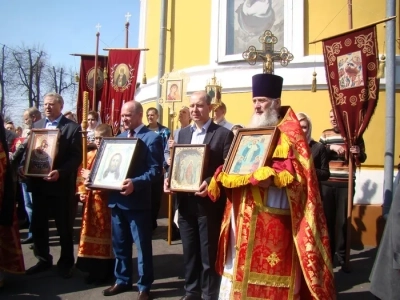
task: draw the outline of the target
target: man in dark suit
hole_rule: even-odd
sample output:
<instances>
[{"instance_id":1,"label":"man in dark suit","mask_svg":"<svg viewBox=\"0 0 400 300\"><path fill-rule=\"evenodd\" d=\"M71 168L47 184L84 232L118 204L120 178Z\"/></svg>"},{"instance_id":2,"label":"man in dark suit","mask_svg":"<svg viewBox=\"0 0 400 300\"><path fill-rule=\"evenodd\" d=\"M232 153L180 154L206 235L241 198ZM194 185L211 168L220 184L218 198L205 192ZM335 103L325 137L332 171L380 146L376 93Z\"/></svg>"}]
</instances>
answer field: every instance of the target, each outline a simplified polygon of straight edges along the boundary
<instances>
[{"instance_id":1,"label":"man in dark suit","mask_svg":"<svg viewBox=\"0 0 400 300\"><path fill-rule=\"evenodd\" d=\"M71 277L72 268L74 264L73 243L73 227L71 215L74 203L71 203L70 191L75 188L75 183L73 180L76 176L77 171L82 159L82 140L81 129L79 125L64 117L61 112L64 104L63 98L58 93L49 93L44 96L44 108L45 118L38 121L33 124L33 129L42 128L54 129L56 128L60 130L60 136L58 142L58 151L54 159L52 171L46 176L41 178L37 177L31 177L29 183L28 190L32 192L32 200L33 204L32 213L32 222L31 226L33 238L35 255L40 261L35 265L26 271L28 275L36 274L52 267L52 258L49 247L49 229L48 225L49 215L50 211L54 217L57 229L60 236L61 252L57 265L59 273L62 277L67 278ZM24 177L23 168L26 157L24 155L19 168L19 174Z\"/></svg>"},{"instance_id":2,"label":"man in dark suit","mask_svg":"<svg viewBox=\"0 0 400 300\"><path fill-rule=\"evenodd\" d=\"M112 210L112 238L113 248L116 259L115 273L116 283L102 292L104 296L112 296L132 289L132 241L136 245L138 253L138 271L139 279L137 283L139 291L138 300L146 300L150 298L149 291L154 280L153 269L152 244L151 190L151 184L161 176L163 164L163 155L162 138L154 132L150 130L142 123L143 113L143 107L139 102L129 101L122 106L121 117L125 130L119 137L136 138L142 140L135 156L135 163L132 176L123 182L122 191L112 191L109 195L109 206Z\"/></svg>"},{"instance_id":3,"label":"man in dark suit","mask_svg":"<svg viewBox=\"0 0 400 300\"><path fill-rule=\"evenodd\" d=\"M209 116L211 109L211 97L203 91L192 93L189 109L194 125L183 128L179 131L178 144L209 144L209 161L205 167L204 180L197 193L177 193L179 217L178 222L183 248L183 253L185 268L185 285L186 295L182 297L182 300L218 299L219 288L221 277L216 273L215 264L219 234L225 202L223 196L222 201L212 202L207 193L208 185L217 168L223 164L229 150L234 134L229 130L214 123ZM168 182L166 178L164 188L165 192L169 192L168 187Z\"/></svg>"}]
</instances>

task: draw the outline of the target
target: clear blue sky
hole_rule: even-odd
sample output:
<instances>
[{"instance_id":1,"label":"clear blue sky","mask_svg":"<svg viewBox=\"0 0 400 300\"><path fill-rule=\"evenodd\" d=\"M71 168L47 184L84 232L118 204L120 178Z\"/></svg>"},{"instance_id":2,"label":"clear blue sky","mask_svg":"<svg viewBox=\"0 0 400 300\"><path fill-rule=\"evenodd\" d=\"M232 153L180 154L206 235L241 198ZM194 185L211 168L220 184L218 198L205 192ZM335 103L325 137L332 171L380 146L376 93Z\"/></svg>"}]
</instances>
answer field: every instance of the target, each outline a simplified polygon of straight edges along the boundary
<instances>
[{"instance_id":1,"label":"clear blue sky","mask_svg":"<svg viewBox=\"0 0 400 300\"><path fill-rule=\"evenodd\" d=\"M28 47L39 45L49 56L51 65L62 66L68 71L72 68L72 73L79 72L80 64L80 58L71 56L72 53L85 54L95 54L96 46L96 24L100 24L99 54L108 54L102 48L117 47L125 47L125 16L127 12L131 13L129 32L129 47L137 47L138 43L140 0L114 0L108 1L100 0L0 0L0 44L4 44L12 49L24 45ZM14 122L19 125L22 121L22 113L26 107L26 101L12 105L9 112ZM75 99L66 99L64 111L71 110Z\"/></svg>"},{"instance_id":2,"label":"clear blue sky","mask_svg":"<svg viewBox=\"0 0 400 300\"><path fill-rule=\"evenodd\" d=\"M95 54L97 23L101 25L100 33L99 54L108 54L101 49L109 47L125 47L125 15L128 11L132 15L130 19L129 47L137 47L138 39L140 4L140 0L113 0L109 1L101 0L57 0L0 0L0 17L1 21L0 32L0 43L12 48L23 45L27 46L40 45L49 54L52 65L63 65L67 70L71 67L79 73L80 57L73 57L68 54L74 53Z\"/></svg>"}]
</instances>

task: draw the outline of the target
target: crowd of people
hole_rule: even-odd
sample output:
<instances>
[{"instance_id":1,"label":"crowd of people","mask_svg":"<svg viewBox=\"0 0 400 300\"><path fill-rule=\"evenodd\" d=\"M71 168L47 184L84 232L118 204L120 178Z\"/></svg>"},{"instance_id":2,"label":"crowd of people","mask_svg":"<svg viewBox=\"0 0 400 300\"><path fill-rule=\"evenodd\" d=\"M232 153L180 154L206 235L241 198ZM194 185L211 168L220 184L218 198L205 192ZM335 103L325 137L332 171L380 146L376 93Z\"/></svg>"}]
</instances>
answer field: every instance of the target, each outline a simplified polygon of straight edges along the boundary
<instances>
[{"instance_id":1,"label":"crowd of people","mask_svg":"<svg viewBox=\"0 0 400 300\"><path fill-rule=\"evenodd\" d=\"M48 219L54 218L60 239L61 253L56 265L61 278L71 278L74 266L87 274L85 281L89 284L102 284L114 277L115 283L103 291L103 296L112 296L133 289L132 243L136 246L138 254L137 266L138 276L137 287L139 300L151 299L151 289L154 277L152 246L152 233L156 228L163 193L172 193L174 201L173 239L182 239L185 295L182 300L259 298L268 299L335 299L336 295L332 266L338 263L346 273L346 224L349 165L349 155L353 155L359 163L366 160L365 146L362 138L349 150L340 134L333 111L329 111L332 128L324 131L319 142L312 138L312 122L306 113L295 114L291 108L281 104L283 78L270 74L258 74L253 77L253 114L247 128L279 127L279 138L273 147L271 164L254 169L248 174L230 174L223 167L235 136L245 126L228 122L226 118L227 108L224 103L212 104L210 96L204 91L193 92L188 105L181 108L178 117L180 126L172 135L169 129L158 122L159 112L154 106L144 111L142 105L135 101L125 102L121 110L121 131L118 137L141 139L143 148L135 157L135 167L128 178L123 180L119 190L99 190L90 188L90 174L102 139L113 136L110 125L101 124L98 112L92 111L88 114L88 144L87 165L82 165L82 138L81 129L72 112L62 113L64 103L62 97L55 93L45 94L43 101L44 119L37 108L28 108L23 115L25 129L15 128L13 123L0 120L5 125L0 127L0 286L4 285L4 273L36 274L50 269L54 262L50 252ZM171 161L171 149L178 144L208 144L209 158L204 168L202 183L196 192L171 192L168 177ZM53 159L51 171L43 177L27 176L25 167L30 129L59 129L58 152ZM83 203L81 231L76 263L74 256L72 231L79 201ZM25 270L21 244L30 244L38 261L34 266ZM25 212L28 234L20 241L18 215L21 206ZM16 209L15 198L18 193L22 199ZM149 125L143 124L144 112Z\"/></svg>"}]
</instances>

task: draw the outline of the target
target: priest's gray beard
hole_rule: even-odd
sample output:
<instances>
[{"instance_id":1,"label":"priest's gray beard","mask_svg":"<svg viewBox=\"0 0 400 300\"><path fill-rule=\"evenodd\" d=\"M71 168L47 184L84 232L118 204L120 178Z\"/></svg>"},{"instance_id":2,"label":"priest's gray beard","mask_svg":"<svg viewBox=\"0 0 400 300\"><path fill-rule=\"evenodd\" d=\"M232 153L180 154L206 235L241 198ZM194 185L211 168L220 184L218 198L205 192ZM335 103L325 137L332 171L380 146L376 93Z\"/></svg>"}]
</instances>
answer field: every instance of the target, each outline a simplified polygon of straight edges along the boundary
<instances>
[{"instance_id":1,"label":"priest's gray beard","mask_svg":"<svg viewBox=\"0 0 400 300\"><path fill-rule=\"evenodd\" d=\"M271 126L275 126L278 124L279 120L278 109L274 102L274 104L261 114L261 115L254 113L248 126L249 128L266 127Z\"/></svg>"}]
</instances>

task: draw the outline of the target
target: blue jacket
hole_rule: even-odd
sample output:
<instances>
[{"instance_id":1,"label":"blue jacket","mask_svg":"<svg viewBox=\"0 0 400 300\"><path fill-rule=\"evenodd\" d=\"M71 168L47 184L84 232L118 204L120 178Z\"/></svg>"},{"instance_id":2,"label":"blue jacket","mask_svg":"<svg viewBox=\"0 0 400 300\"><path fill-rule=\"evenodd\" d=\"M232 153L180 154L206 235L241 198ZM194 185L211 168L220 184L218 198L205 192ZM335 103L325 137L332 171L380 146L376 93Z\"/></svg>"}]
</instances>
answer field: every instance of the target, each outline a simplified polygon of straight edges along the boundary
<instances>
[{"instance_id":1,"label":"blue jacket","mask_svg":"<svg viewBox=\"0 0 400 300\"><path fill-rule=\"evenodd\" d=\"M133 174L131 179L134 186L134 190L130 195L126 196L120 194L120 191L109 191L109 204L108 206L112 208L116 206L124 210L140 210L151 209L151 183L159 179L162 173L162 167L164 158L163 153L162 138L154 132L144 126L139 132L136 137L142 141L141 146L136 154L133 169ZM127 130L121 134L117 137L127 137Z\"/></svg>"}]
</instances>

